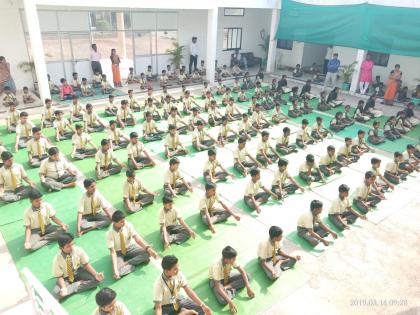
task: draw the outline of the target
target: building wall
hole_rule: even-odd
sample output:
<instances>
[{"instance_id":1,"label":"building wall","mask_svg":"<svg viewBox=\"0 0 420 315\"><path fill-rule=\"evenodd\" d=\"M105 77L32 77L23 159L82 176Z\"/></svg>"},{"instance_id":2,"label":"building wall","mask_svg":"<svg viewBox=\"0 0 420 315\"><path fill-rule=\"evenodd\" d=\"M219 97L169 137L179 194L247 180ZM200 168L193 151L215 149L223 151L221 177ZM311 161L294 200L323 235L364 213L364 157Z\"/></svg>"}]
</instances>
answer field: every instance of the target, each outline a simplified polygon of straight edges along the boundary
<instances>
[{"instance_id":1,"label":"building wall","mask_svg":"<svg viewBox=\"0 0 420 315\"><path fill-rule=\"evenodd\" d=\"M276 49L276 62L277 68L279 65L291 67L295 67L297 65L295 64L300 64L302 63L304 48L305 43L301 42L294 41L293 44L292 50L280 49Z\"/></svg>"}]
</instances>

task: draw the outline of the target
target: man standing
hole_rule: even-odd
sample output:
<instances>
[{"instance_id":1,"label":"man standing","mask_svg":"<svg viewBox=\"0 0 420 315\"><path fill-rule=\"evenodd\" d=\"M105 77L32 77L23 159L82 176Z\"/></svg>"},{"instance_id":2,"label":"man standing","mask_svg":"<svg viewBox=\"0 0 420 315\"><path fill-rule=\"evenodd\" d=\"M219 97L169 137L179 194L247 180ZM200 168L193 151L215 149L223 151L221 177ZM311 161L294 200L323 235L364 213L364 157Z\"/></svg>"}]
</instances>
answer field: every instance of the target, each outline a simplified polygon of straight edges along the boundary
<instances>
[{"instance_id":1,"label":"man standing","mask_svg":"<svg viewBox=\"0 0 420 315\"><path fill-rule=\"evenodd\" d=\"M10 65L6 60L5 56L0 56L0 95L2 94L5 87L9 87L12 93L15 94L16 92L16 88L15 83L11 75L10 70Z\"/></svg>"},{"instance_id":2,"label":"man standing","mask_svg":"<svg viewBox=\"0 0 420 315\"><path fill-rule=\"evenodd\" d=\"M91 47L92 48L90 57L93 74L99 73L102 74L102 70L100 62L101 57L101 53L98 52L96 44L92 44Z\"/></svg>"},{"instance_id":3,"label":"man standing","mask_svg":"<svg viewBox=\"0 0 420 315\"><path fill-rule=\"evenodd\" d=\"M334 53L332 59L330 59L327 65L327 72L326 77L324 83L324 87L322 88L326 89L325 88L330 80L331 80L332 84L332 87L335 87L338 73L338 70L340 66L340 61L338 58L338 53Z\"/></svg>"},{"instance_id":4,"label":"man standing","mask_svg":"<svg viewBox=\"0 0 420 315\"><path fill-rule=\"evenodd\" d=\"M197 37L193 36L195 37L192 37L192 42L190 45L190 54L189 71L190 76L192 72L192 64L194 64L194 71L197 70L198 51L197 42Z\"/></svg>"}]
</instances>

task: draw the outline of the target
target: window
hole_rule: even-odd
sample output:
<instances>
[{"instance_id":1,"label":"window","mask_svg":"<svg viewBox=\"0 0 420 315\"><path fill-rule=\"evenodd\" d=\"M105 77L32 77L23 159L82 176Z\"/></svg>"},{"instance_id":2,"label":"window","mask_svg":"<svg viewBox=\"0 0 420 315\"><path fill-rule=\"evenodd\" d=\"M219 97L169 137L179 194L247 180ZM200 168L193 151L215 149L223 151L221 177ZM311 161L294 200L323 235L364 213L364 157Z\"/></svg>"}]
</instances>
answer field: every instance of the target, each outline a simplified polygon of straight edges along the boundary
<instances>
[{"instance_id":1,"label":"window","mask_svg":"<svg viewBox=\"0 0 420 315\"><path fill-rule=\"evenodd\" d=\"M72 48L72 53L74 60L85 60L90 58L90 35L87 33L70 33L71 44Z\"/></svg>"},{"instance_id":2,"label":"window","mask_svg":"<svg viewBox=\"0 0 420 315\"><path fill-rule=\"evenodd\" d=\"M134 36L135 48L135 52L137 56L144 55L150 55L151 53L151 36L150 32L134 31L133 30Z\"/></svg>"},{"instance_id":3,"label":"window","mask_svg":"<svg viewBox=\"0 0 420 315\"><path fill-rule=\"evenodd\" d=\"M244 16L245 9L243 8L224 8L224 16Z\"/></svg>"},{"instance_id":4,"label":"window","mask_svg":"<svg viewBox=\"0 0 420 315\"><path fill-rule=\"evenodd\" d=\"M46 62L48 62L61 61L62 59L61 51L61 47L59 35L58 33L42 33L42 38L44 50L44 53Z\"/></svg>"},{"instance_id":5,"label":"window","mask_svg":"<svg viewBox=\"0 0 420 315\"><path fill-rule=\"evenodd\" d=\"M389 56L391 55L377 52L369 51L368 50L368 54L371 56L371 60L373 60L375 65L378 66L388 67Z\"/></svg>"},{"instance_id":6,"label":"window","mask_svg":"<svg viewBox=\"0 0 420 315\"><path fill-rule=\"evenodd\" d=\"M293 40L288 40L278 39L277 42L277 48L279 49L292 50L293 48Z\"/></svg>"},{"instance_id":7,"label":"window","mask_svg":"<svg viewBox=\"0 0 420 315\"><path fill-rule=\"evenodd\" d=\"M173 43L177 43L177 31L157 31L156 33L157 47L157 54L166 54L167 49L172 49L173 47Z\"/></svg>"},{"instance_id":8,"label":"window","mask_svg":"<svg viewBox=\"0 0 420 315\"><path fill-rule=\"evenodd\" d=\"M232 50L241 49L242 41L242 28L224 28L223 39L223 50Z\"/></svg>"}]
</instances>

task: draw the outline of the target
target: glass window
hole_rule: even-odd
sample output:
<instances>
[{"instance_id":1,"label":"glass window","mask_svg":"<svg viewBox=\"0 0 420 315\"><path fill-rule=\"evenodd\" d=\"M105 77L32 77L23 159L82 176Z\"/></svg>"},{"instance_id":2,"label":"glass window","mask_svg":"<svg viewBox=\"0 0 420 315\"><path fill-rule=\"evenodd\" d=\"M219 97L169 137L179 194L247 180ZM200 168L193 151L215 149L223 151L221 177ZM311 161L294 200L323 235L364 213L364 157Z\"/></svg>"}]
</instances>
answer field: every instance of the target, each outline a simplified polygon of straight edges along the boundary
<instances>
[{"instance_id":1,"label":"glass window","mask_svg":"<svg viewBox=\"0 0 420 315\"><path fill-rule=\"evenodd\" d=\"M96 43L98 50L98 52L100 52L102 56L102 58L106 58L110 56L111 50L111 49L115 48L116 50L118 47L118 39L117 32L115 31L109 31L107 32L92 32L92 43ZM117 52L118 54L118 49Z\"/></svg>"},{"instance_id":2,"label":"glass window","mask_svg":"<svg viewBox=\"0 0 420 315\"><path fill-rule=\"evenodd\" d=\"M277 48L279 49L292 50L293 48L293 40L288 40L278 39L277 42Z\"/></svg>"},{"instance_id":3,"label":"glass window","mask_svg":"<svg viewBox=\"0 0 420 315\"><path fill-rule=\"evenodd\" d=\"M368 51L368 53L371 57L371 60L373 60L375 65L376 66L380 66L387 67L388 65L389 57L390 55L388 54L371 51Z\"/></svg>"},{"instance_id":4,"label":"glass window","mask_svg":"<svg viewBox=\"0 0 420 315\"><path fill-rule=\"evenodd\" d=\"M91 44L90 43L90 37L88 33L70 33L73 56L74 60L89 59L90 57Z\"/></svg>"},{"instance_id":5,"label":"glass window","mask_svg":"<svg viewBox=\"0 0 420 315\"><path fill-rule=\"evenodd\" d=\"M45 57L46 62L58 61L62 61L61 54L61 47L59 38L58 33L42 33L42 38Z\"/></svg>"},{"instance_id":6,"label":"glass window","mask_svg":"<svg viewBox=\"0 0 420 315\"><path fill-rule=\"evenodd\" d=\"M135 53L137 56L144 55L150 55L151 53L151 36L150 32L133 31L134 35L135 49Z\"/></svg>"},{"instance_id":7,"label":"glass window","mask_svg":"<svg viewBox=\"0 0 420 315\"><path fill-rule=\"evenodd\" d=\"M223 37L223 50L232 50L241 49L242 39L242 28L224 28Z\"/></svg>"},{"instance_id":8,"label":"glass window","mask_svg":"<svg viewBox=\"0 0 420 315\"><path fill-rule=\"evenodd\" d=\"M173 47L173 43L177 43L177 31L158 31L156 35L157 45L157 54L166 54L167 49L172 49Z\"/></svg>"},{"instance_id":9,"label":"glass window","mask_svg":"<svg viewBox=\"0 0 420 315\"><path fill-rule=\"evenodd\" d=\"M90 20L91 30L98 31L123 30L131 29L132 25L131 20L131 16L130 12L125 12L103 11L93 11L89 13Z\"/></svg>"},{"instance_id":10,"label":"glass window","mask_svg":"<svg viewBox=\"0 0 420 315\"><path fill-rule=\"evenodd\" d=\"M68 61L72 61L73 59L71 46L70 41L70 35L67 33L62 33L61 36L61 41L63 57L63 60Z\"/></svg>"},{"instance_id":11,"label":"glass window","mask_svg":"<svg viewBox=\"0 0 420 315\"><path fill-rule=\"evenodd\" d=\"M245 10L244 8L224 8L224 16L244 16Z\"/></svg>"}]
</instances>

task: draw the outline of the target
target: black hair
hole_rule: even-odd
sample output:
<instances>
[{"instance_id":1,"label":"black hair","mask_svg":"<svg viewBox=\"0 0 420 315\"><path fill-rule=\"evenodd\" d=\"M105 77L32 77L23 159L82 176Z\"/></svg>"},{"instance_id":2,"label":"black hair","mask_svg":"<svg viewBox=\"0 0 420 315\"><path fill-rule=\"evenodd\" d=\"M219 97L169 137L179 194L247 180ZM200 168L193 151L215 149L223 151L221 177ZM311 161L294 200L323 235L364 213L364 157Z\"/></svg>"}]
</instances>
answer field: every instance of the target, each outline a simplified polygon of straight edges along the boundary
<instances>
[{"instance_id":1,"label":"black hair","mask_svg":"<svg viewBox=\"0 0 420 315\"><path fill-rule=\"evenodd\" d=\"M51 156L59 153L59 151L57 147L52 147L48 149L48 155L49 155Z\"/></svg>"},{"instance_id":2,"label":"black hair","mask_svg":"<svg viewBox=\"0 0 420 315\"><path fill-rule=\"evenodd\" d=\"M96 182L96 180L92 178L86 178L85 180L84 178L83 184L84 188L88 188L89 187L94 183Z\"/></svg>"},{"instance_id":3,"label":"black hair","mask_svg":"<svg viewBox=\"0 0 420 315\"><path fill-rule=\"evenodd\" d=\"M336 150L334 149L336 148L332 145L328 145L327 150L328 151Z\"/></svg>"},{"instance_id":4,"label":"black hair","mask_svg":"<svg viewBox=\"0 0 420 315\"><path fill-rule=\"evenodd\" d=\"M282 229L280 227L276 226L271 226L269 230L269 235L270 239L272 239L276 237L281 236L283 233Z\"/></svg>"},{"instance_id":5,"label":"black hair","mask_svg":"<svg viewBox=\"0 0 420 315\"><path fill-rule=\"evenodd\" d=\"M128 170L127 168L126 175L127 177L131 177L135 176L135 171L133 169L129 168Z\"/></svg>"},{"instance_id":6,"label":"black hair","mask_svg":"<svg viewBox=\"0 0 420 315\"><path fill-rule=\"evenodd\" d=\"M176 256L172 255L168 255L163 257L161 264L163 270L169 270L173 268L178 262L178 258Z\"/></svg>"},{"instance_id":7,"label":"black hair","mask_svg":"<svg viewBox=\"0 0 420 315\"><path fill-rule=\"evenodd\" d=\"M306 157L306 162L311 163L315 161L314 156L312 154L308 154Z\"/></svg>"},{"instance_id":8,"label":"black hair","mask_svg":"<svg viewBox=\"0 0 420 315\"><path fill-rule=\"evenodd\" d=\"M311 211L315 209L321 208L323 207L323 203L319 200L312 200L310 204L310 209Z\"/></svg>"},{"instance_id":9,"label":"black hair","mask_svg":"<svg viewBox=\"0 0 420 315\"><path fill-rule=\"evenodd\" d=\"M367 171L365 174L365 179L367 179L371 178L375 176L373 172L371 171Z\"/></svg>"},{"instance_id":10,"label":"black hair","mask_svg":"<svg viewBox=\"0 0 420 315\"><path fill-rule=\"evenodd\" d=\"M33 134L38 132L42 130L38 127L34 127L33 126L32 131Z\"/></svg>"},{"instance_id":11,"label":"black hair","mask_svg":"<svg viewBox=\"0 0 420 315\"><path fill-rule=\"evenodd\" d=\"M1 158L3 162L4 162L12 158L13 156L13 154L12 153L8 151L5 151L1 153Z\"/></svg>"},{"instance_id":12,"label":"black hair","mask_svg":"<svg viewBox=\"0 0 420 315\"><path fill-rule=\"evenodd\" d=\"M163 204L173 203L171 202L173 202L173 198L172 197L168 195L164 195L163 199L162 200Z\"/></svg>"},{"instance_id":13,"label":"black hair","mask_svg":"<svg viewBox=\"0 0 420 315\"><path fill-rule=\"evenodd\" d=\"M338 189L340 193L341 192L348 192L350 190L349 186L345 184L341 184Z\"/></svg>"},{"instance_id":14,"label":"black hair","mask_svg":"<svg viewBox=\"0 0 420 315\"><path fill-rule=\"evenodd\" d=\"M169 162L170 167L171 166L177 164L181 163L180 162L178 158L174 157L175 158L171 158Z\"/></svg>"},{"instance_id":15,"label":"black hair","mask_svg":"<svg viewBox=\"0 0 420 315\"><path fill-rule=\"evenodd\" d=\"M376 164L381 162L381 160L377 158L372 158L371 160L371 164Z\"/></svg>"},{"instance_id":16,"label":"black hair","mask_svg":"<svg viewBox=\"0 0 420 315\"><path fill-rule=\"evenodd\" d=\"M109 144L109 140L107 139L102 139L100 145L101 143L101 147L102 146Z\"/></svg>"},{"instance_id":17,"label":"black hair","mask_svg":"<svg viewBox=\"0 0 420 315\"><path fill-rule=\"evenodd\" d=\"M117 295L115 291L110 288L103 288L99 290L95 297L96 302L98 306L102 307L106 306L110 304L115 300L116 296Z\"/></svg>"},{"instance_id":18,"label":"black hair","mask_svg":"<svg viewBox=\"0 0 420 315\"><path fill-rule=\"evenodd\" d=\"M209 149L208 152L208 156L215 156L216 155L216 151L213 149Z\"/></svg>"},{"instance_id":19,"label":"black hair","mask_svg":"<svg viewBox=\"0 0 420 315\"><path fill-rule=\"evenodd\" d=\"M222 257L225 259L231 259L236 257L237 255L237 251L233 248L230 246L226 246L222 251Z\"/></svg>"},{"instance_id":20,"label":"black hair","mask_svg":"<svg viewBox=\"0 0 420 315\"><path fill-rule=\"evenodd\" d=\"M66 245L70 243L74 240L74 236L70 233L63 233L59 235L58 240L58 244L60 248L62 248Z\"/></svg>"},{"instance_id":21,"label":"black hair","mask_svg":"<svg viewBox=\"0 0 420 315\"><path fill-rule=\"evenodd\" d=\"M251 177L253 177L259 174L260 172L260 170L256 168L252 168L254 169L251 169L250 173Z\"/></svg>"},{"instance_id":22,"label":"black hair","mask_svg":"<svg viewBox=\"0 0 420 315\"><path fill-rule=\"evenodd\" d=\"M40 192L36 189L31 189L28 195L29 199L32 201L38 199L42 197L42 193Z\"/></svg>"},{"instance_id":23,"label":"black hair","mask_svg":"<svg viewBox=\"0 0 420 315\"><path fill-rule=\"evenodd\" d=\"M207 191L211 189L215 189L216 188L216 184L212 183L206 183L205 188L206 192Z\"/></svg>"},{"instance_id":24,"label":"black hair","mask_svg":"<svg viewBox=\"0 0 420 315\"><path fill-rule=\"evenodd\" d=\"M284 159L280 158L278 161L278 165L279 167L283 166L287 166L288 165L288 161Z\"/></svg>"},{"instance_id":25,"label":"black hair","mask_svg":"<svg viewBox=\"0 0 420 315\"><path fill-rule=\"evenodd\" d=\"M138 138L138 136L137 132L131 132L129 136L131 138L129 139Z\"/></svg>"},{"instance_id":26,"label":"black hair","mask_svg":"<svg viewBox=\"0 0 420 315\"><path fill-rule=\"evenodd\" d=\"M119 210L115 211L112 215L112 221L116 223L120 221L125 218L125 214L122 211Z\"/></svg>"}]
</instances>

